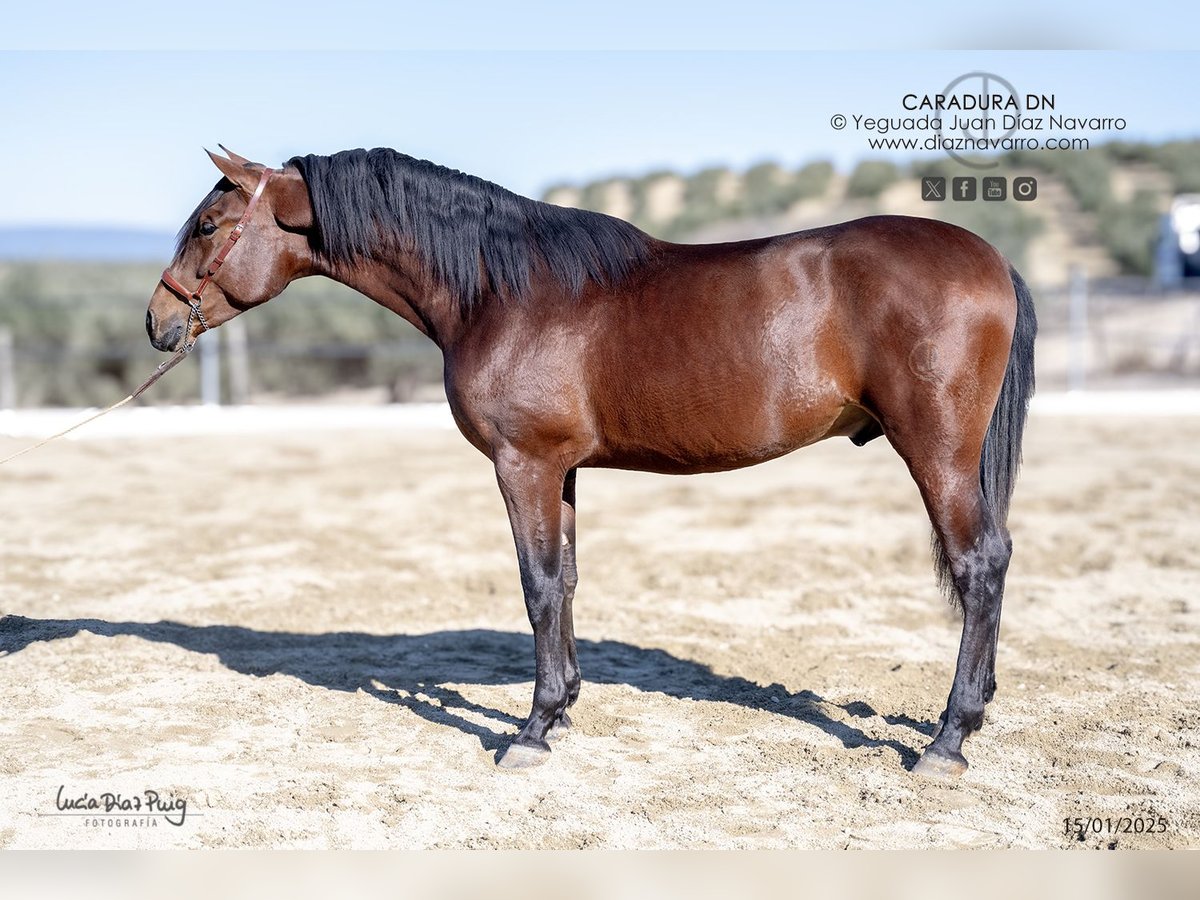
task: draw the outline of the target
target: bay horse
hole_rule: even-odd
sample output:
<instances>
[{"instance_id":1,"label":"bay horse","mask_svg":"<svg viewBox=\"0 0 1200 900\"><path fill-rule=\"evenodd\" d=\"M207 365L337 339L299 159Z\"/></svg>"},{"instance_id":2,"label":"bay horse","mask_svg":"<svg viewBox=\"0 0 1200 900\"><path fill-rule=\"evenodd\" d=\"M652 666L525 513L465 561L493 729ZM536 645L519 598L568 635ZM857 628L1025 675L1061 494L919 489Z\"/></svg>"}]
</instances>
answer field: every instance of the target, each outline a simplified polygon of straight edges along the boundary
<instances>
[{"instance_id":1,"label":"bay horse","mask_svg":"<svg viewBox=\"0 0 1200 900\"><path fill-rule=\"evenodd\" d=\"M962 741L979 727L995 689L995 653L1011 543L1006 524L1034 376L1035 309L1028 286L1000 252L971 232L936 220L884 215L758 240L706 245L668 244L610 216L533 201L488 182L384 148L294 157L277 171L231 154L209 154L222 176L180 230L174 258L150 300L145 326L154 347L168 351L191 346L201 333L275 297L297 278L320 274L347 285L403 317L441 348L449 409L464 437L492 461L512 526L527 613L535 636L535 683L530 716L497 762L511 768L540 762L566 728L581 686L571 607L576 586L576 472L585 466L681 474L728 470L760 463L826 438L845 436L858 445L884 435L908 466L932 522L935 567L942 587L963 612L963 627L954 680L933 739L913 770L949 779L967 770Z\"/></svg>"}]
</instances>

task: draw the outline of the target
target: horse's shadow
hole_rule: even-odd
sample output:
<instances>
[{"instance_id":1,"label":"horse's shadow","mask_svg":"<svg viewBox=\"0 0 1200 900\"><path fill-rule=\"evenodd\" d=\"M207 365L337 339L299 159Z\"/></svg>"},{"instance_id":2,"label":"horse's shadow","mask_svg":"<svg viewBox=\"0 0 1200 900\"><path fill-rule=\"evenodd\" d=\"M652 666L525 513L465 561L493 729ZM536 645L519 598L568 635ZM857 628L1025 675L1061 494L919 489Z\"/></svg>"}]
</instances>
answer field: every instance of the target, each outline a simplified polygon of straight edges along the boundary
<instances>
[{"instance_id":1,"label":"horse's shadow","mask_svg":"<svg viewBox=\"0 0 1200 900\"><path fill-rule=\"evenodd\" d=\"M384 701L401 705L433 723L452 727L478 738L485 749L498 750L509 738L460 715L465 711L516 729L522 721L503 711L473 703L448 684L504 685L531 681L533 646L532 635L485 629L450 630L421 634L378 635L356 632L309 634L257 630L238 626L195 626L172 622L110 622L98 619L36 619L10 615L0 618L0 658L8 658L36 642L67 639L83 631L106 637L129 635L216 656L229 670L254 677L281 673L330 690L353 692L362 690ZM907 769L919 758L916 750L899 741L878 739L825 713L826 700L809 690L791 692L779 684L764 687L740 677L715 674L708 666L653 649L616 641L578 640L578 654L586 683L620 684L681 699L731 703L800 720L837 738L847 748L891 748ZM902 724L924 735L932 734L934 724L900 715L884 717L891 724ZM876 711L860 700L837 707L856 719L874 716Z\"/></svg>"}]
</instances>

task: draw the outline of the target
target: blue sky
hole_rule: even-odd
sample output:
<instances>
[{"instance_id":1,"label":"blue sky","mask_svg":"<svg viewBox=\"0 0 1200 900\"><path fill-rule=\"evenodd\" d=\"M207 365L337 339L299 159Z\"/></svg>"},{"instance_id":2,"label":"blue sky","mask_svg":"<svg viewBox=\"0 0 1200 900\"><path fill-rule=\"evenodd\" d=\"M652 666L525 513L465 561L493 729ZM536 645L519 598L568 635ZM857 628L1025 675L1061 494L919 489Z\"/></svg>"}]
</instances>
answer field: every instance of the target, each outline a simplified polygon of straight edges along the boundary
<instances>
[{"instance_id":1,"label":"blue sky","mask_svg":"<svg viewBox=\"0 0 1200 900\"><path fill-rule=\"evenodd\" d=\"M0 49L201 49L496 50L683 50L881 50L1194 49L1200 9L1177 0L1140 0L1136 4L1106 0L1006 0L1001 4L971 4L950 0L927 0L918 5L872 0L843 3L809 3L782 0L607 0L602 4L567 4L557 0L455 0L454 4L411 0L207 0L202 4L165 4L158 0L124 0L101 7L78 0L7 5Z\"/></svg>"},{"instance_id":2,"label":"blue sky","mask_svg":"<svg viewBox=\"0 0 1200 900\"><path fill-rule=\"evenodd\" d=\"M717 163L743 167L766 158L790 164L826 157L846 166L866 154L863 135L829 128L832 113L896 113L903 92L936 92L963 72L981 69L1003 75L1021 91L1054 92L1064 113L1126 117L1128 138L1200 137L1200 105L1193 99L1200 54L1187 52L1069 51L1010 52L986 47L989 41L1003 46L1016 18L976 39L981 48L961 53L928 49L950 25L928 25L922 50L677 50L680 44L732 47L754 43L776 44L779 32L751 14L761 4L747 3L724 31L713 21L694 34L662 20L665 3L620 24L555 20L558 41L540 25L487 33L488 19L469 16L469 3L460 8L470 26L459 31L427 14L400 22L393 17L357 36L364 46L383 46L384 23L392 40L442 49L302 50L303 37L246 8L224 29L219 11L199 26L195 7L167 42L128 28L79 34L77 18L49 38L20 10L0 43L0 115L7 138L0 144L0 162L8 176L0 224L104 224L174 229L217 177L200 148L223 142L241 154L272 163L294 154L383 145L480 175L534 196L551 183L668 168L689 171ZM1073 31L1060 21L1062 45L1107 44L1102 26ZM351 41L340 18L330 20L325 46ZM629 46L661 32L663 49L602 49L598 45ZM770 21L798 28L804 20L789 7ZM134 49L166 43L215 48L202 51ZM106 47L31 51L6 47ZM858 47L880 39L859 34ZM1033 44L1054 38L1044 30Z\"/></svg>"}]
</instances>

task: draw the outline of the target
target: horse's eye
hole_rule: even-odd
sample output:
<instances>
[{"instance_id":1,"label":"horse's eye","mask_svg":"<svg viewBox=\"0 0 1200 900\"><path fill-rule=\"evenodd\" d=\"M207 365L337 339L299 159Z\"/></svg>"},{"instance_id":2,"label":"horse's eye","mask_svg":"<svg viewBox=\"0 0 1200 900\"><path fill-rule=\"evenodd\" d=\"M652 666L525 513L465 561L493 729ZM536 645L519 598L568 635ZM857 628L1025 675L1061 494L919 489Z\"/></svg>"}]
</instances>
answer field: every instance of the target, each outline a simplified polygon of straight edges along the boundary
<instances>
[{"instance_id":1,"label":"horse's eye","mask_svg":"<svg viewBox=\"0 0 1200 900\"><path fill-rule=\"evenodd\" d=\"M216 224L209 222L203 222L199 229L201 235L208 236L214 234L217 229Z\"/></svg>"}]
</instances>

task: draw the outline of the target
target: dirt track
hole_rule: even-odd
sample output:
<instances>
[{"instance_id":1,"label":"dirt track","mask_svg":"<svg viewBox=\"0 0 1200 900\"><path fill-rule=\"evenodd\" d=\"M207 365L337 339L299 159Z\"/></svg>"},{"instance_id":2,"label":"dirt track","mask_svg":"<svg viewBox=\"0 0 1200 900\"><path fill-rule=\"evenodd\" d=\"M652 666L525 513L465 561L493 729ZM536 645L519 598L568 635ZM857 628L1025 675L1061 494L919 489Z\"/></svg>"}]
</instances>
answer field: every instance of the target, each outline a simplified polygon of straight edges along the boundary
<instances>
[{"instance_id":1,"label":"dirt track","mask_svg":"<svg viewBox=\"0 0 1200 900\"><path fill-rule=\"evenodd\" d=\"M965 747L972 768L956 786L942 786L908 774L949 689L959 626L934 589L924 514L904 467L881 440L859 450L839 439L746 472L684 479L588 470L579 475L581 583L575 606L584 685L572 732L540 769L499 771L492 761L529 707L533 657L504 510L487 462L453 432L371 433L59 443L0 471L0 652L0 846L613 847L1067 846L1064 817L1164 816L1165 834L1089 835L1084 845L1200 847L1200 419L1108 422L1040 417L1033 420L1012 520L1015 546L998 665L999 691L983 731ZM154 791L189 799L184 825L92 826L88 817L51 817L60 784L68 795Z\"/></svg>"}]
</instances>

